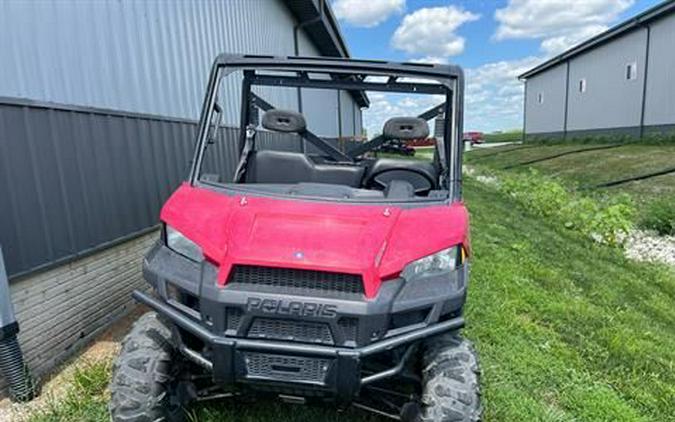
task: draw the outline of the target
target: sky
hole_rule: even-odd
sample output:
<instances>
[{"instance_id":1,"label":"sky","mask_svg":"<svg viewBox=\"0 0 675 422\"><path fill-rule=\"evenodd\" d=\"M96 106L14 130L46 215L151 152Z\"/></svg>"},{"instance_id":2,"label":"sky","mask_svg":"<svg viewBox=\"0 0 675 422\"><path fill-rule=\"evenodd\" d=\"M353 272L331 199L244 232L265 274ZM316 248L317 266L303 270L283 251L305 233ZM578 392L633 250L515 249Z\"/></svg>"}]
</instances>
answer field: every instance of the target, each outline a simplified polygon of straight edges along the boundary
<instances>
[{"instance_id":1,"label":"sky","mask_svg":"<svg viewBox=\"0 0 675 422\"><path fill-rule=\"evenodd\" d=\"M522 128L523 84L516 79L519 74L587 39L659 3L659 0L392 0L332 0L331 4L351 53L355 58L397 61L421 61L458 64L464 68L466 76L465 99L465 130L494 131ZM364 111L364 125L370 134L378 133L381 129L384 112L411 115L421 112L427 103L413 98L370 93L372 112Z\"/></svg>"}]
</instances>

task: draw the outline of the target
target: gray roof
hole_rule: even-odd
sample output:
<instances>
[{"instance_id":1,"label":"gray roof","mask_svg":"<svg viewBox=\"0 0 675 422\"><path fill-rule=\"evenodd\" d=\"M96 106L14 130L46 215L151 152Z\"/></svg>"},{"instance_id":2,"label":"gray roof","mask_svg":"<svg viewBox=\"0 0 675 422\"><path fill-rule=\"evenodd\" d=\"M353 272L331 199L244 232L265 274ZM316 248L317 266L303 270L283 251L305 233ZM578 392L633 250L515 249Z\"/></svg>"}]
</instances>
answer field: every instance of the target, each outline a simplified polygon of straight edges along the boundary
<instances>
[{"instance_id":1,"label":"gray roof","mask_svg":"<svg viewBox=\"0 0 675 422\"><path fill-rule=\"evenodd\" d=\"M675 0L667 0L630 19L613 27L606 31L589 39L566 51L521 74L518 79L526 79L544 71L575 56L579 55L598 46L606 43L634 29L642 27L649 22L668 14L675 12Z\"/></svg>"}]
</instances>

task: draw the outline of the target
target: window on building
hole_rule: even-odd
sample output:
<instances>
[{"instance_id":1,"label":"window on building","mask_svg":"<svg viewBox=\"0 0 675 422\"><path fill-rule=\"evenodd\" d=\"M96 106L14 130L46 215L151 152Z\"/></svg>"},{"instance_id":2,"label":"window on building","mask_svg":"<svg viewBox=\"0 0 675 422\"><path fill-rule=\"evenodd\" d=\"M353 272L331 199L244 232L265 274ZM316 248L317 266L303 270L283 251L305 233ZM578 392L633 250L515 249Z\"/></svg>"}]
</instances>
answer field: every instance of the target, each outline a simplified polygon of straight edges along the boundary
<instances>
[{"instance_id":1,"label":"window on building","mask_svg":"<svg viewBox=\"0 0 675 422\"><path fill-rule=\"evenodd\" d=\"M579 91L580 93L584 93L586 92L587 84L586 80L587 79L583 78L579 80Z\"/></svg>"},{"instance_id":2,"label":"window on building","mask_svg":"<svg viewBox=\"0 0 675 422\"><path fill-rule=\"evenodd\" d=\"M626 75L625 75L627 80L636 80L637 78L637 63L635 62L631 62L626 65Z\"/></svg>"},{"instance_id":3,"label":"window on building","mask_svg":"<svg viewBox=\"0 0 675 422\"><path fill-rule=\"evenodd\" d=\"M539 92L537 95L537 103L539 104L543 104L544 100L544 96L542 92Z\"/></svg>"}]
</instances>

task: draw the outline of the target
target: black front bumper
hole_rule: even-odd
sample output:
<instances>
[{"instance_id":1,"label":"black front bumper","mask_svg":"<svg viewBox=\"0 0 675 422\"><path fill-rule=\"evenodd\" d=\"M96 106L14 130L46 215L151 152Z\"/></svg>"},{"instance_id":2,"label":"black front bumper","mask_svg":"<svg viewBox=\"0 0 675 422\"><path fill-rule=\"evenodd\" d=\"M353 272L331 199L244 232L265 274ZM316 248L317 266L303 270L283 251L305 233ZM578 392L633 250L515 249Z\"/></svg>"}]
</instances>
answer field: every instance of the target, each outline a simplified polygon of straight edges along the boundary
<instances>
[{"instance_id":1,"label":"black front bumper","mask_svg":"<svg viewBox=\"0 0 675 422\"><path fill-rule=\"evenodd\" d=\"M158 294L159 298L137 291L133 294L135 299L151 308L177 327L179 348L184 355L210 372L215 382L225 385L247 385L288 394L334 396L340 401L350 402L362 386L397 375L419 341L432 336L462 328L465 323L460 312L465 299L468 267L464 267L450 274L409 283L401 278L384 282L374 299L334 298L323 296L305 296L286 290L279 291L238 287L234 285L218 286L215 280L217 268L207 262L197 263L187 260L159 243L147 254L144 264L144 276ZM323 327L331 334L325 337L289 337L266 334L263 338L250 335L257 321L280 321L293 324L312 324ZM330 306L331 313L287 312L288 309L308 309L309 304L314 310ZM345 335L341 323L346 319L354 322L352 335ZM235 328L231 327L230 312L233 308L240 311ZM171 294L177 290L190 300L184 303ZM374 371L369 365L372 360L386 361ZM253 299L258 303L276 303L280 306L252 306ZM293 308L289 305L301 302L306 308Z\"/></svg>"},{"instance_id":2,"label":"black front bumper","mask_svg":"<svg viewBox=\"0 0 675 422\"><path fill-rule=\"evenodd\" d=\"M358 348L331 347L287 342L233 338L216 335L173 307L142 292L134 291L133 297L176 325L198 338L212 349L213 360L206 359L197 352L181 346L181 352L196 363L212 371L215 382L230 384L241 381L281 382L285 381L328 389L348 401L357 393L361 386L396 375L403 368L403 360L389 369L364 377L360 376L360 363L363 358L395 349L399 347L412 344L420 340L447 332L457 330L464 326L464 318L457 317L420 329L392 337ZM325 375L322 381L303 380L300 372L292 379L285 380L278 377L250 375L246 360L258 353L276 355L296 359L296 364L303 365L313 362L309 370L318 363ZM294 365L286 365L289 369Z\"/></svg>"}]
</instances>

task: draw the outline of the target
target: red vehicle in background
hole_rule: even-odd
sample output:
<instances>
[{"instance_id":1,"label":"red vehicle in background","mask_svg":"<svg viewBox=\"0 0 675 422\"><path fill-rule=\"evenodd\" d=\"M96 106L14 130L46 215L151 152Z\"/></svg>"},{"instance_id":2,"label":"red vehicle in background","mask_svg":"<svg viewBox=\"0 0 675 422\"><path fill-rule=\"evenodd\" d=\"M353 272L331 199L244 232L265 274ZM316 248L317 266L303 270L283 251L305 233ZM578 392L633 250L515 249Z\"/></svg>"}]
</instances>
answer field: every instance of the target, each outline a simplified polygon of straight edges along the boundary
<instances>
[{"instance_id":1,"label":"red vehicle in background","mask_svg":"<svg viewBox=\"0 0 675 422\"><path fill-rule=\"evenodd\" d=\"M468 132L464 132L463 135L463 139L465 142L467 141L471 142L472 145L478 144L482 144L484 141L483 137L484 135L482 132L472 131Z\"/></svg>"},{"instance_id":2,"label":"red vehicle in background","mask_svg":"<svg viewBox=\"0 0 675 422\"><path fill-rule=\"evenodd\" d=\"M436 139L431 137L426 137L428 138L421 138L410 140L405 142L406 145L410 147L424 147L435 146L436 142Z\"/></svg>"}]
</instances>

